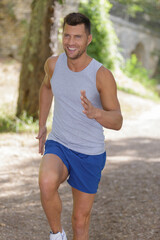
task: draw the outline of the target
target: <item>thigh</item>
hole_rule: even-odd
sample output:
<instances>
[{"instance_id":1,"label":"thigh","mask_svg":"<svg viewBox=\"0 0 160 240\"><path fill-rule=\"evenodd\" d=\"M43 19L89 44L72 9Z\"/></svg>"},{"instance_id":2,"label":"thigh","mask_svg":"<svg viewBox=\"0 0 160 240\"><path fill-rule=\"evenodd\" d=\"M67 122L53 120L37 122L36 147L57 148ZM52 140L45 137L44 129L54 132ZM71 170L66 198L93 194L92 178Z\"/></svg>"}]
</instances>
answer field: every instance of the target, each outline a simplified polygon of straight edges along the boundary
<instances>
[{"instance_id":1,"label":"thigh","mask_svg":"<svg viewBox=\"0 0 160 240\"><path fill-rule=\"evenodd\" d=\"M70 176L68 180L67 180L70 185L74 188L78 189L79 191L91 194L95 194L97 191L99 183L101 178L101 174L102 170L104 167L106 159L106 154L105 152L101 154L97 155L88 155L75 152L74 152L73 156L70 160Z\"/></svg>"},{"instance_id":2,"label":"thigh","mask_svg":"<svg viewBox=\"0 0 160 240\"><path fill-rule=\"evenodd\" d=\"M74 188L72 188L73 200L73 214L76 218L77 215L78 217L83 216L88 216L90 215L93 204L95 197L96 194L91 194L83 192L80 191Z\"/></svg>"},{"instance_id":3,"label":"thigh","mask_svg":"<svg viewBox=\"0 0 160 240\"><path fill-rule=\"evenodd\" d=\"M59 184L66 180L66 179L68 176L68 170L67 168L61 159L55 154L47 154L43 156L40 166L39 175L39 179L46 179L46 182L48 178L51 181L57 181Z\"/></svg>"}]
</instances>

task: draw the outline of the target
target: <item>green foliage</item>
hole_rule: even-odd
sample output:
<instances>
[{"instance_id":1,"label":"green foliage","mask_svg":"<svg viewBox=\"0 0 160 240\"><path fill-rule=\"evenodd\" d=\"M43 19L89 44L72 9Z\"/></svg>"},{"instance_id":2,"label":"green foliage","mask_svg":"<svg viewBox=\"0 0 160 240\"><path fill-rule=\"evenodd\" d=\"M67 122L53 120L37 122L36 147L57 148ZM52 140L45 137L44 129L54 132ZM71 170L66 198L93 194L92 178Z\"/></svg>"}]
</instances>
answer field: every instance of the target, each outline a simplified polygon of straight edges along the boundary
<instances>
[{"instance_id":1,"label":"green foliage","mask_svg":"<svg viewBox=\"0 0 160 240\"><path fill-rule=\"evenodd\" d=\"M124 73L129 77L136 81L139 81L141 83L146 87L151 89L154 90L157 83L156 79L151 79L149 76L149 72L142 66L141 62L138 61L136 56L134 53L129 60L128 59L123 69Z\"/></svg>"},{"instance_id":2,"label":"green foliage","mask_svg":"<svg viewBox=\"0 0 160 240\"><path fill-rule=\"evenodd\" d=\"M35 119L31 116L28 116L26 111L24 111L20 117L16 117L14 112L10 112L9 114L8 110L6 113L7 106L8 105L2 107L0 113L0 133L5 132L13 132L20 133L24 132L33 133L37 133L39 128L38 120L33 120ZM51 130L50 128L52 124L52 112L50 112L47 122L47 127L50 131ZM5 109L3 108L5 107Z\"/></svg>"},{"instance_id":3,"label":"green foliage","mask_svg":"<svg viewBox=\"0 0 160 240\"><path fill-rule=\"evenodd\" d=\"M5 132L13 132L11 131L15 132L16 130L16 129L13 119L10 119L8 116L7 118L3 116L0 116L0 133Z\"/></svg>"},{"instance_id":4,"label":"green foliage","mask_svg":"<svg viewBox=\"0 0 160 240\"><path fill-rule=\"evenodd\" d=\"M133 16L131 17L136 17L136 13L139 12L143 13L141 12L143 12L143 8L141 6L134 4L132 5L128 5L128 9L127 10L129 15Z\"/></svg>"},{"instance_id":5,"label":"green foliage","mask_svg":"<svg viewBox=\"0 0 160 240\"><path fill-rule=\"evenodd\" d=\"M118 40L113 28L112 25L111 21L109 19L109 9L110 11L112 5L110 4L108 0L90 0L86 2L81 2L79 8L79 12L83 13L84 14L90 19L92 26L92 34L93 38L91 43L88 47L88 54L99 61L106 67L110 69L114 69L117 60L118 63L119 57L118 50L117 48Z\"/></svg>"},{"instance_id":6,"label":"green foliage","mask_svg":"<svg viewBox=\"0 0 160 240\"><path fill-rule=\"evenodd\" d=\"M60 4L64 4L62 3L66 0L58 0L59 5Z\"/></svg>"},{"instance_id":7,"label":"green foliage","mask_svg":"<svg viewBox=\"0 0 160 240\"><path fill-rule=\"evenodd\" d=\"M0 132L37 132L38 130L38 121L34 121L32 116L27 116L26 112L23 112L23 113L20 118L15 117L14 115L10 115L4 114L0 115Z\"/></svg>"},{"instance_id":8,"label":"green foliage","mask_svg":"<svg viewBox=\"0 0 160 240\"><path fill-rule=\"evenodd\" d=\"M132 15L130 16L135 17L137 12L140 12L146 14L150 17L151 20L155 21L159 21L160 17L160 1L158 0L139 0L114 0L114 2L118 2L124 5L125 8L126 6L126 9L129 15Z\"/></svg>"}]
</instances>

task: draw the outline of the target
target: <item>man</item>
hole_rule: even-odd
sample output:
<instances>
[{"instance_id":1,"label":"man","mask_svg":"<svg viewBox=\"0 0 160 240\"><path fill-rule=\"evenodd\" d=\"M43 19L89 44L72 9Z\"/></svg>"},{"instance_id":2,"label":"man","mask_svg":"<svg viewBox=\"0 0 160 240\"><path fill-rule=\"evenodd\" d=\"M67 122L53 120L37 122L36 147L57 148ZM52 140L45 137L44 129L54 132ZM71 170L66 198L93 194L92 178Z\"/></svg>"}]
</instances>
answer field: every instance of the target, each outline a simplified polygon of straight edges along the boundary
<instances>
[{"instance_id":1,"label":"man","mask_svg":"<svg viewBox=\"0 0 160 240\"><path fill-rule=\"evenodd\" d=\"M117 91L115 81L111 72L94 59L87 55L86 50L92 39L90 31L90 22L87 17L79 13L71 13L65 17L63 28L63 47L65 52L57 57L50 57L45 64L45 77L40 90L39 135L38 133L39 145L39 151L42 155L45 143L45 151L40 168L39 181L41 196L41 201L51 229L50 240L66 240L67 238L61 224L61 218L62 204L58 192L59 187L68 177L68 182L72 188L73 200L73 212L72 216L73 240L89 240L89 227L90 215L95 196L101 176L101 172L105 164L106 156L103 132L103 127L116 130L120 130L122 123L122 117L119 103L117 97ZM46 122L52 101L53 95L55 104L52 130L46 142Z\"/></svg>"}]
</instances>

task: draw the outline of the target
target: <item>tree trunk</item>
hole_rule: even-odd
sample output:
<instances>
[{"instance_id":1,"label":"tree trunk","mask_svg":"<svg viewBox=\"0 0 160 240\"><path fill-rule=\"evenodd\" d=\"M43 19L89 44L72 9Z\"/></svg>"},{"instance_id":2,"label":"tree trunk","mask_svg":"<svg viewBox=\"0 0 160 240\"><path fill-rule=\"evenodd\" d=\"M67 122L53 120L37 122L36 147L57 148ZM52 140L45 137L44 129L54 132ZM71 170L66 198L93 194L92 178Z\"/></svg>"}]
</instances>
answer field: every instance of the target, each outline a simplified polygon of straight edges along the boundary
<instances>
[{"instance_id":1,"label":"tree trunk","mask_svg":"<svg viewBox=\"0 0 160 240\"><path fill-rule=\"evenodd\" d=\"M53 3L56 1L52 0L33 0L32 7L32 12L30 25L27 42L23 58L21 71L20 76L19 95L17 105L17 111L16 116L20 117L24 110L28 114L26 115L33 116L34 120L38 118L39 94L39 89L44 77L44 64L46 60L52 53L49 45L50 41L50 30L53 23L54 9Z\"/></svg>"}]
</instances>

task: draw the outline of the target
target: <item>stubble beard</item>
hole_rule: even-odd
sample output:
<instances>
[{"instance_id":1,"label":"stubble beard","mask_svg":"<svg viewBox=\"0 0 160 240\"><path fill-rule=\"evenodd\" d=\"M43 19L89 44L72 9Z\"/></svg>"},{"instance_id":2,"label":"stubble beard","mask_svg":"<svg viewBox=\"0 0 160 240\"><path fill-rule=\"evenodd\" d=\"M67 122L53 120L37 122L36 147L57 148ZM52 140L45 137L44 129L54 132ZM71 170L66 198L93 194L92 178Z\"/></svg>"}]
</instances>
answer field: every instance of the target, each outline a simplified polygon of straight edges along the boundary
<instances>
[{"instance_id":1,"label":"stubble beard","mask_svg":"<svg viewBox=\"0 0 160 240\"><path fill-rule=\"evenodd\" d=\"M75 60L79 58L86 52L86 48L80 51L74 56L69 56L66 49L64 49L66 54L69 59Z\"/></svg>"}]
</instances>

